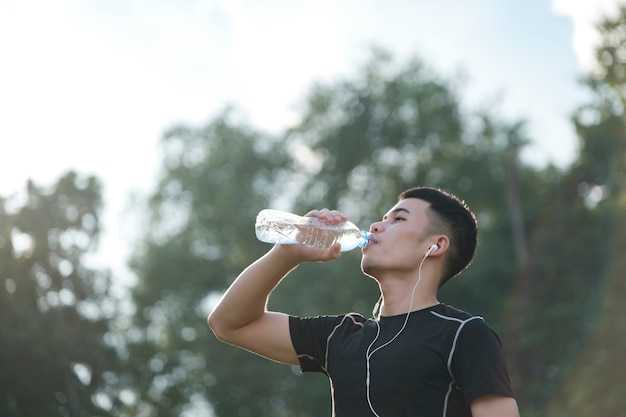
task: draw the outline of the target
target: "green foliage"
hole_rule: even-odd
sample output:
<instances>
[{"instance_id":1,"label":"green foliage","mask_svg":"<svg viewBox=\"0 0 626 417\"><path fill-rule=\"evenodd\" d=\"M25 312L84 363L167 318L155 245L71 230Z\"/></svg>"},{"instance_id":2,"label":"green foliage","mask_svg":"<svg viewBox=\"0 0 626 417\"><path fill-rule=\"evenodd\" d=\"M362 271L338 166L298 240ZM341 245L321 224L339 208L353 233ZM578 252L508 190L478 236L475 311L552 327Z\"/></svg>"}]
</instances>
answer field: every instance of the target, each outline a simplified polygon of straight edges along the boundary
<instances>
[{"instance_id":1,"label":"green foliage","mask_svg":"<svg viewBox=\"0 0 626 417\"><path fill-rule=\"evenodd\" d=\"M623 370L626 365L623 354L626 344L621 300L626 296L626 287L624 283L624 263L622 253L625 243L626 233L624 196L626 188L624 177L626 146L626 129L624 107L626 100L624 93L626 66L626 8L622 7L617 18L605 20L599 27L602 34L602 41L597 51L599 70L597 74L588 78L585 83L593 89L594 102L581 108L574 119L581 141L581 156L574 171L583 177L578 189L591 209L598 227L595 235L584 235L590 243L575 264L586 264L589 273L584 286L578 292L586 298L593 298L594 313L580 319L580 324L588 330L587 337L579 342L579 355L573 357L561 386L544 415L555 416L618 415L623 414Z\"/></svg>"},{"instance_id":2,"label":"green foliage","mask_svg":"<svg viewBox=\"0 0 626 417\"><path fill-rule=\"evenodd\" d=\"M23 206L14 199L0 199L0 338L2 344L0 354L0 416L73 415L109 415L108 411L96 405L91 396L101 394L105 388L102 374L115 368L115 351L104 343L103 336L108 329L107 322L113 315L115 302L109 294L110 278L106 272L96 272L85 267L83 258L95 242L99 233L100 187L96 180L68 173L49 189L40 188L29 182Z\"/></svg>"},{"instance_id":3,"label":"green foliage","mask_svg":"<svg viewBox=\"0 0 626 417\"><path fill-rule=\"evenodd\" d=\"M484 305L486 287L492 294L494 300L502 299L512 279L513 254L509 243L511 239L505 202L505 166L509 148L524 145L522 124L509 126L497 121L487 113L463 114L452 87L429 72L421 62L414 60L399 68L379 51L363 71L364 79L338 81L334 86L317 86L308 103L303 123L288 134L287 140L311 149L318 158L318 170L308 173L295 205L297 211L304 212L309 208L324 206L337 207L348 213L363 227L381 218L395 200L400 191L416 185L442 187L464 198L477 213L481 226L481 243L475 265L452 285L444 287L444 298L471 310L479 311L497 320L504 305L497 301ZM355 279L344 279L332 285L333 294L352 294L363 313L367 313L377 298L369 285L363 285L363 295L354 285ZM329 266L335 275L346 277L360 277L360 272L352 262L345 270L337 265ZM532 206L542 204L538 198L524 199ZM316 266L314 274L325 275L321 267ZM337 308L345 303L327 305Z\"/></svg>"},{"instance_id":4,"label":"green foliage","mask_svg":"<svg viewBox=\"0 0 626 417\"><path fill-rule=\"evenodd\" d=\"M132 263L141 280L132 295L138 311L132 327L138 336L129 345L127 384L143 402L128 410L124 415L135 415L141 406L150 411L149 415L171 415L173 409L178 413L188 409L193 398L209 399L219 415L245 415L247 408L256 415L258 409L266 410L264 415L278 415L276 411L282 407L281 393L295 376L288 368L250 357L217 341L206 327L206 318L213 295L223 290L243 268L266 249L255 238L252 223L257 213L284 190L279 186L274 192L270 189L283 177L287 159L285 151L275 139L266 137L240 124L235 125L233 111L227 111L204 128L196 129L181 126L171 129L163 138L164 160L163 175L157 191L150 200L151 218L145 242ZM284 381L279 388L257 377L261 372L274 381ZM140 367L140 361L149 365Z\"/></svg>"}]
</instances>

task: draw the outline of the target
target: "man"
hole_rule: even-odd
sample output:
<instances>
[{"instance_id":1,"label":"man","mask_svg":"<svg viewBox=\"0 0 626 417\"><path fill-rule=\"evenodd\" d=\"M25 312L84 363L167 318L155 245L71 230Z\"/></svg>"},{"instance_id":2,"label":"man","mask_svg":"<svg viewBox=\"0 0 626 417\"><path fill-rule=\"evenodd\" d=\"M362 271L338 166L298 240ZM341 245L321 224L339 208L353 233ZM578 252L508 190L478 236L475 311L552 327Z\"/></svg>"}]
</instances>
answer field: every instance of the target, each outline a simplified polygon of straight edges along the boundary
<instances>
[{"instance_id":1,"label":"man","mask_svg":"<svg viewBox=\"0 0 626 417\"><path fill-rule=\"evenodd\" d=\"M438 302L437 295L440 286L467 267L473 258L477 240L476 217L457 197L438 189L416 187L403 192L381 221L370 225L371 241L362 251L361 271L377 281L381 291L381 312L368 319L354 313L338 316L300 318L266 310L269 294L289 272L303 262L332 260L340 256L340 244L328 249L313 248L302 245L277 245L241 273L224 295L208 319L209 325L219 339L275 361L298 366L305 372L325 372L331 381L333 398L333 417L451 416L496 417L518 417L519 413L510 384L499 339L483 319ZM343 213L322 209L307 214L330 224L338 224L348 219Z\"/></svg>"}]
</instances>

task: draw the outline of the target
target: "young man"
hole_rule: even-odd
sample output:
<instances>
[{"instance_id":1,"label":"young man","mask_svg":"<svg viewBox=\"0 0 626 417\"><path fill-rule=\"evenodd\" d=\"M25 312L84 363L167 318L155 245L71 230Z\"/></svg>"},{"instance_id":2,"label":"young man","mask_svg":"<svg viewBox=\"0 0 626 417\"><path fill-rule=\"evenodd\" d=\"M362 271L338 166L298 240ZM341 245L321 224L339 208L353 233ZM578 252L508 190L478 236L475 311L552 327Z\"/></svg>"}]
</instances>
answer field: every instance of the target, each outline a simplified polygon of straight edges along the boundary
<instances>
[{"instance_id":1,"label":"young man","mask_svg":"<svg viewBox=\"0 0 626 417\"><path fill-rule=\"evenodd\" d=\"M269 294L289 272L303 262L332 260L340 256L340 244L328 249L311 248L303 245L275 245L268 253L244 270L227 291L208 319L209 325L219 339L275 361L300 366L304 372L324 372L331 379L333 399L333 417L405 417L426 416L518 417L519 413L510 383L499 339L483 319L438 302L437 293L440 286L467 267L472 260L477 242L476 220L472 212L456 197L438 189L418 187L406 190L381 221L370 225L371 241L362 251L361 267L364 273L377 281L381 291L381 307L378 316L369 319L357 314L300 318L266 310ZM340 212L322 209L307 214L330 224L342 223L348 218Z\"/></svg>"}]
</instances>

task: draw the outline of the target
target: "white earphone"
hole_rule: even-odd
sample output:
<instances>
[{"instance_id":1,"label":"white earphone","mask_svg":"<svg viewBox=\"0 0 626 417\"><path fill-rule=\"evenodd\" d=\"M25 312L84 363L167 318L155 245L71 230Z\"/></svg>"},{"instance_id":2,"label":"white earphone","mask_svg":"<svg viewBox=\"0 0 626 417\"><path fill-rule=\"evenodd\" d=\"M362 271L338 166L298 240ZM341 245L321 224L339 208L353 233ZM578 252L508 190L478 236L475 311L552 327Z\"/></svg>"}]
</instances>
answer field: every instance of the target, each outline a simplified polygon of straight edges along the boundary
<instances>
[{"instance_id":1,"label":"white earphone","mask_svg":"<svg viewBox=\"0 0 626 417\"><path fill-rule=\"evenodd\" d=\"M431 255L430 254L430 253L439 249L439 247L437 243L433 244L429 247L428 251L427 251L425 256Z\"/></svg>"}]
</instances>

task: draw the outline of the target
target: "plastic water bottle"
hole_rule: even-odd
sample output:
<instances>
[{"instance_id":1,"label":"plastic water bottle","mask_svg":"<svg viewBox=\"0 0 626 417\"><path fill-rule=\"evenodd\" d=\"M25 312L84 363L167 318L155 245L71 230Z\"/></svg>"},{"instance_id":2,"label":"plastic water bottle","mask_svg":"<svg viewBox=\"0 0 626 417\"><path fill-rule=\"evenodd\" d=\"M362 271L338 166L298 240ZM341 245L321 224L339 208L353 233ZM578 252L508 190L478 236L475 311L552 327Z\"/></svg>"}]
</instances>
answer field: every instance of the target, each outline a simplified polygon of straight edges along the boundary
<instances>
[{"instance_id":1,"label":"plastic water bottle","mask_svg":"<svg viewBox=\"0 0 626 417\"><path fill-rule=\"evenodd\" d=\"M305 217L277 210L266 209L259 212L256 220L255 229L257 238L263 242L269 243L292 244L298 243L313 247L324 248L329 248L338 241L341 245L341 251L348 251L358 247L364 247L369 243L370 233L360 229L352 223L347 221L337 224L327 224L314 217Z\"/></svg>"}]
</instances>

